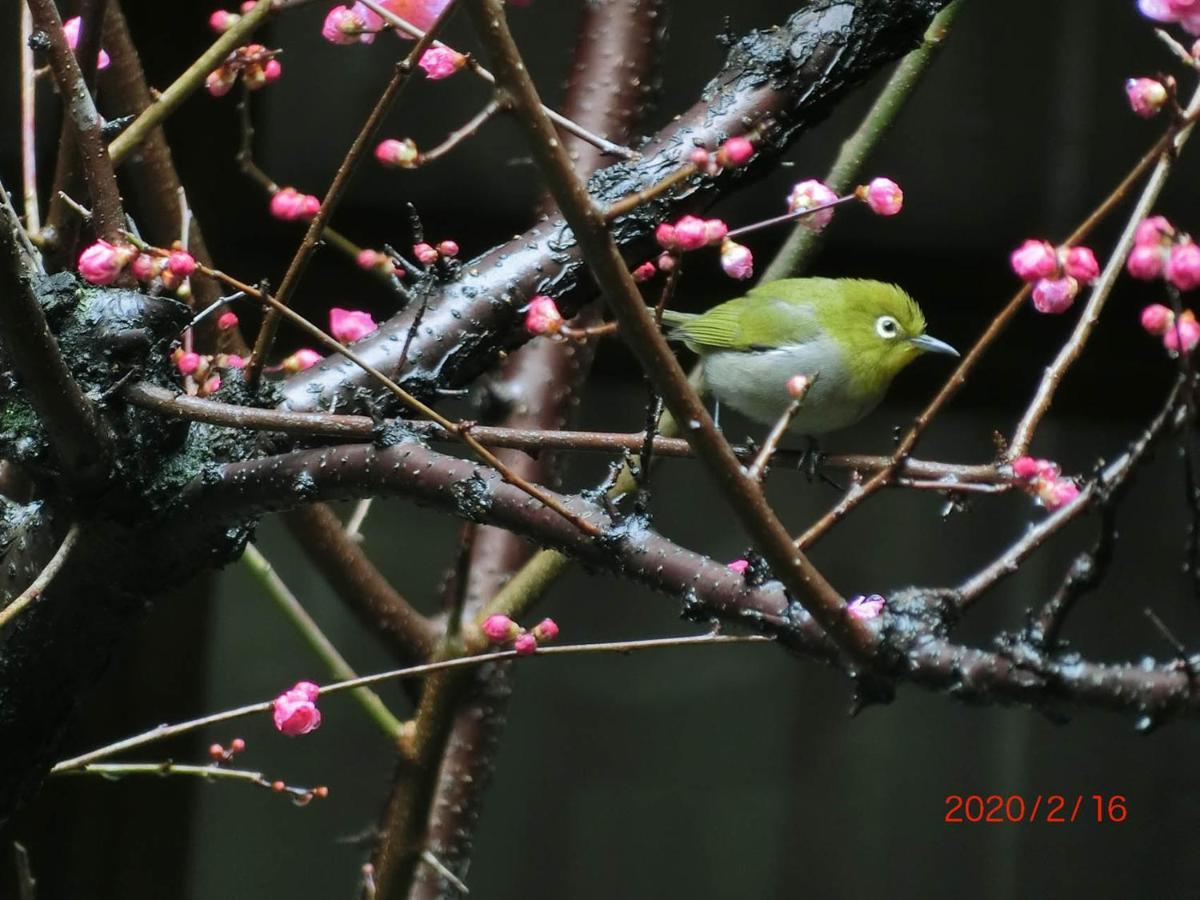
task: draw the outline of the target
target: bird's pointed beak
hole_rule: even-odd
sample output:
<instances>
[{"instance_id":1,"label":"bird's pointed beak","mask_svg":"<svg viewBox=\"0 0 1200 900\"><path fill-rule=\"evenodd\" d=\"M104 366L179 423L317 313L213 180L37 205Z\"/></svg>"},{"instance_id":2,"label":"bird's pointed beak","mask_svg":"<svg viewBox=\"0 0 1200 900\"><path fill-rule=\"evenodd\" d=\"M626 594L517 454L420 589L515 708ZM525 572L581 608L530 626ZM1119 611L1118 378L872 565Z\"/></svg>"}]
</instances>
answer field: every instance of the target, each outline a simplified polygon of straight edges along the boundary
<instances>
[{"instance_id":1,"label":"bird's pointed beak","mask_svg":"<svg viewBox=\"0 0 1200 900\"><path fill-rule=\"evenodd\" d=\"M911 343L922 351L949 355L955 357L961 356L956 349L947 343L927 334L923 334L911 339Z\"/></svg>"}]
</instances>

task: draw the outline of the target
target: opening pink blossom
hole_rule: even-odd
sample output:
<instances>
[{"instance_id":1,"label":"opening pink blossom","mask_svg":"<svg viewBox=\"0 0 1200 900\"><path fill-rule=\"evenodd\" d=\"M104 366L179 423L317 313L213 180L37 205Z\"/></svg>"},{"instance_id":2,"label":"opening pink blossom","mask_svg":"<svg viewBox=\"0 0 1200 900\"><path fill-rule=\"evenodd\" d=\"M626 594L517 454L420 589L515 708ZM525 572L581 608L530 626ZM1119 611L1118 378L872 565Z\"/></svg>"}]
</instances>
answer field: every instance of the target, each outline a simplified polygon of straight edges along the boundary
<instances>
[{"instance_id":1,"label":"opening pink blossom","mask_svg":"<svg viewBox=\"0 0 1200 900\"><path fill-rule=\"evenodd\" d=\"M273 704L273 721L276 729L287 736L297 736L309 733L320 727L322 716L315 703L319 692L318 686L312 682L302 681L276 698Z\"/></svg>"},{"instance_id":2,"label":"opening pink blossom","mask_svg":"<svg viewBox=\"0 0 1200 900\"><path fill-rule=\"evenodd\" d=\"M753 256L750 248L731 240L727 239L721 244L720 259L720 264L726 275L739 280L745 280L753 277Z\"/></svg>"},{"instance_id":3,"label":"opening pink blossom","mask_svg":"<svg viewBox=\"0 0 1200 900\"><path fill-rule=\"evenodd\" d=\"M856 193L868 206L874 213L884 216L892 216L897 214L901 211L903 204L903 192L897 183L887 177L877 177Z\"/></svg>"},{"instance_id":4,"label":"opening pink blossom","mask_svg":"<svg viewBox=\"0 0 1200 900\"><path fill-rule=\"evenodd\" d=\"M539 335L550 335L558 333L564 323L564 319L553 299L544 295L538 295L532 298L526 310L525 327L530 334Z\"/></svg>"},{"instance_id":5,"label":"opening pink blossom","mask_svg":"<svg viewBox=\"0 0 1200 900\"><path fill-rule=\"evenodd\" d=\"M830 204L838 199L836 193L819 180L809 179L794 185L788 197L788 211L794 214ZM800 218L799 221L811 230L819 231L825 228L832 219L835 209L829 208Z\"/></svg>"},{"instance_id":6,"label":"opening pink blossom","mask_svg":"<svg viewBox=\"0 0 1200 900\"><path fill-rule=\"evenodd\" d=\"M352 343L375 331L378 327L369 312L358 310L349 310L335 307L330 310L330 333L341 343Z\"/></svg>"},{"instance_id":7,"label":"opening pink blossom","mask_svg":"<svg viewBox=\"0 0 1200 900\"><path fill-rule=\"evenodd\" d=\"M419 59L419 64L430 80L439 80L447 78L455 74L465 66L467 61L466 56L445 45L438 43L426 50Z\"/></svg>"}]
</instances>

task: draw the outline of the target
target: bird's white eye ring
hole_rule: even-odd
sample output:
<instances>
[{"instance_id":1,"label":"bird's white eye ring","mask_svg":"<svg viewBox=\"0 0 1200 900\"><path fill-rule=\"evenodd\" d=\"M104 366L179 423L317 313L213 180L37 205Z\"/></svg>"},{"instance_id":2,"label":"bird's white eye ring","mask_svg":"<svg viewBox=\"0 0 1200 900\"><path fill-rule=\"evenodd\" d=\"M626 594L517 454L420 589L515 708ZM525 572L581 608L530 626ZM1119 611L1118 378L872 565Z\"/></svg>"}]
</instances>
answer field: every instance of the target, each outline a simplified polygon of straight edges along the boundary
<instances>
[{"instance_id":1,"label":"bird's white eye ring","mask_svg":"<svg viewBox=\"0 0 1200 900\"><path fill-rule=\"evenodd\" d=\"M894 339L899 334L899 326L896 319L888 315L884 315L877 319L875 328L878 335L883 338L888 339Z\"/></svg>"}]
</instances>

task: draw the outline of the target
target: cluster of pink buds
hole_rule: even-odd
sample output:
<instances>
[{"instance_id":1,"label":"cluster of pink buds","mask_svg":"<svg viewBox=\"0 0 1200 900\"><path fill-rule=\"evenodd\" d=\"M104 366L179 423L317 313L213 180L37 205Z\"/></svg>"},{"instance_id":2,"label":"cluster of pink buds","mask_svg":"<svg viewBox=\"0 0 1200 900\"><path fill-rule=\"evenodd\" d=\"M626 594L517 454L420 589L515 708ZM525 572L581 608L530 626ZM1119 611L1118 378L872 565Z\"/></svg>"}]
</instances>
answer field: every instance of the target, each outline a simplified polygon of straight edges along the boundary
<instances>
[{"instance_id":1,"label":"cluster of pink buds","mask_svg":"<svg viewBox=\"0 0 1200 900\"><path fill-rule=\"evenodd\" d=\"M1141 323L1144 329L1152 335L1160 337L1166 350L1173 355L1190 353L1200 342L1200 324L1191 310L1184 310L1178 317L1173 310L1161 304L1153 304L1144 308L1141 314Z\"/></svg>"},{"instance_id":2,"label":"cluster of pink buds","mask_svg":"<svg viewBox=\"0 0 1200 900\"><path fill-rule=\"evenodd\" d=\"M846 612L850 617L861 620L867 620L877 618L882 612L886 604L886 600L882 595L876 594L860 595L854 597L848 602Z\"/></svg>"},{"instance_id":3,"label":"cluster of pink buds","mask_svg":"<svg viewBox=\"0 0 1200 900\"><path fill-rule=\"evenodd\" d=\"M552 618L545 618L531 630L524 629L507 616L496 614L488 617L482 624L482 632L491 644L501 646L511 644L513 649L520 655L532 655L540 644L554 640L559 635L559 628Z\"/></svg>"},{"instance_id":4,"label":"cluster of pink buds","mask_svg":"<svg viewBox=\"0 0 1200 900\"><path fill-rule=\"evenodd\" d=\"M359 310L348 310L335 307L330 310L330 332L337 341L346 344L352 343L377 330L378 326L368 312Z\"/></svg>"},{"instance_id":5,"label":"cluster of pink buds","mask_svg":"<svg viewBox=\"0 0 1200 900\"><path fill-rule=\"evenodd\" d=\"M1032 300L1035 309L1041 313L1058 314L1066 311L1073 304L1081 285L1092 282L1099 274L1099 266L1093 251L1083 246L1054 248L1047 240L1029 239L1011 253L1010 262L1015 273L1023 280L1033 285Z\"/></svg>"},{"instance_id":6,"label":"cluster of pink buds","mask_svg":"<svg viewBox=\"0 0 1200 900\"><path fill-rule=\"evenodd\" d=\"M130 271L139 282L148 285L159 284L168 291L179 291L187 278L193 274L196 268L196 262L193 256L178 246L165 255L158 253L141 252L133 260L130 266Z\"/></svg>"},{"instance_id":7,"label":"cluster of pink buds","mask_svg":"<svg viewBox=\"0 0 1200 900\"><path fill-rule=\"evenodd\" d=\"M1036 498L1041 505L1051 511L1056 510L1075 500L1079 494L1079 488L1075 481L1069 478L1062 477L1059 466L1051 461L1024 456L1015 460L1012 464L1013 473L1021 488Z\"/></svg>"},{"instance_id":8,"label":"cluster of pink buds","mask_svg":"<svg viewBox=\"0 0 1200 900\"><path fill-rule=\"evenodd\" d=\"M126 243L113 244L100 239L83 250L78 260L77 267L80 275L91 284L104 286L115 283L125 268L137 256L137 250L133 245Z\"/></svg>"},{"instance_id":9,"label":"cluster of pink buds","mask_svg":"<svg viewBox=\"0 0 1200 900\"><path fill-rule=\"evenodd\" d=\"M831 221L834 213L834 208L822 208L834 203L839 199L836 193L821 181L814 179L808 179L794 185L788 197L787 203L788 213L798 216L810 210L819 209L819 211L805 216L799 220L810 230L819 231L825 228Z\"/></svg>"},{"instance_id":10,"label":"cluster of pink buds","mask_svg":"<svg viewBox=\"0 0 1200 900\"><path fill-rule=\"evenodd\" d=\"M420 58L418 65L423 69L430 80L439 80L447 78L455 74L466 66L468 60L466 56L450 47L438 42L425 51Z\"/></svg>"},{"instance_id":11,"label":"cluster of pink buds","mask_svg":"<svg viewBox=\"0 0 1200 900\"><path fill-rule=\"evenodd\" d=\"M425 242L416 243L413 247L413 256L424 266L429 267L444 259L452 259L457 256L460 251L459 245L454 240L443 240L435 246Z\"/></svg>"},{"instance_id":12,"label":"cluster of pink buds","mask_svg":"<svg viewBox=\"0 0 1200 900\"><path fill-rule=\"evenodd\" d=\"M356 264L364 270L381 272L387 275L403 276L403 271L398 269L392 257L387 254L371 249L363 249L356 255Z\"/></svg>"},{"instance_id":13,"label":"cluster of pink buds","mask_svg":"<svg viewBox=\"0 0 1200 900\"><path fill-rule=\"evenodd\" d=\"M882 216L892 216L898 214L903 206L903 191L895 181L885 177L876 177L866 185L860 185L855 189L854 196L868 206L872 212Z\"/></svg>"},{"instance_id":14,"label":"cluster of pink buds","mask_svg":"<svg viewBox=\"0 0 1200 900\"><path fill-rule=\"evenodd\" d=\"M562 329L565 321L555 302L551 297L544 295L535 295L525 309L525 316L524 325L527 332L533 335L548 336L556 334Z\"/></svg>"},{"instance_id":15,"label":"cluster of pink buds","mask_svg":"<svg viewBox=\"0 0 1200 900\"><path fill-rule=\"evenodd\" d=\"M1195 0L1138 0L1138 7L1142 14L1155 21L1165 23L1179 23L1190 33L1200 35L1200 3Z\"/></svg>"},{"instance_id":16,"label":"cluster of pink buds","mask_svg":"<svg viewBox=\"0 0 1200 900\"><path fill-rule=\"evenodd\" d=\"M1152 280L1163 277L1179 291L1188 291L1200 286L1200 249L1189 235L1179 233L1164 216L1154 216L1140 222L1135 234L1135 245L1128 258L1126 267L1129 275L1142 280Z\"/></svg>"},{"instance_id":17,"label":"cluster of pink buds","mask_svg":"<svg viewBox=\"0 0 1200 900\"><path fill-rule=\"evenodd\" d=\"M222 382L219 369L240 369L245 367L245 358L235 354L204 355L178 347L172 354L172 359L177 369L185 379L186 390L189 395L202 397L212 395L220 389Z\"/></svg>"},{"instance_id":18,"label":"cluster of pink buds","mask_svg":"<svg viewBox=\"0 0 1200 900\"><path fill-rule=\"evenodd\" d=\"M309 733L320 727L322 716L316 705L319 689L318 685L307 681L300 681L289 690L276 697L273 704L273 720L276 730L287 736L297 736Z\"/></svg>"},{"instance_id":19,"label":"cluster of pink buds","mask_svg":"<svg viewBox=\"0 0 1200 900\"><path fill-rule=\"evenodd\" d=\"M272 194L269 207L272 215L277 218L286 221L306 221L312 219L320 209L321 203L320 198L313 195L304 194L291 187L285 187Z\"/></svg>"},{"instance_id":20,"label":"cluster of pink buds","mask_svg":"<svg viewBox=\"0 0 1200 900\"><path fill-rule=\"evenodd\" d=\"M374 153L376 160L386 167L411 169L420 164L420 153L415 143L409 138L403 139L387 139L380 142L376 147Z\"/></svg>"},{"instance_id":21,"label":"cluster of pink buds","mask_svg":"<svg viewBox=\"0 0 1200 900\"><path fill-rule=\"evenodd\" d=\"M237 754L245 750L246 742L241 737L232 739L228 748L218 743L211 744L208 750L208 754L213 763L217 765L224 763L231 762Z\"/></svg>"},{"instance_id":22,"label":"cluster of pink buds","mask_svg":"<svg viewBox=\"0 0 1200 900\"><path fill-rule=\"evenodd\" d=\"M294 374L312 367L323 358L319 352L309 348L301 348L282 360L280 364L272 369L286 374Z\"/></svg>"},{"instance_id":23,"label":"cluster of pink buds","mask_svg":"<svg viewBox=\"0 0 1200 900\"><path fill-rule=\"evenodd\" d=\"M76 16L66 20L63 24L63 31L69 46L73 50L77 49L82 23L81 17ZM98 50L97 70L104 70L110 65L111 59L108 53L102 49Z\"/></svg>"},{"instance_id":24,"label":"cluster of pink buds","mask_svg":"<svg viewBox=\"0 0 1200 900\"><path fill-rule=\"evenodd\" d=\"M275 56L278 51L269 49L259 44L250 44L233 50L221 65L207 76L205 86L209 93L216 97L224 96L230 91L240 75L245 86L251 90L257 90L278 79L282 73L281 65Z\"/></svg>"},{"instance_id":25,"label":"cluster of pink buds","mask_svg":"<svg viewBox=\"0 0 1200 900\"><path fill-rule=\"evenodd\" d=\"M753 156L755 151L752 141L746 137L739 136L726 139L714 153L702 147L695 148L689 156L689 160L702 172L710 176L718 174L722 169L741 167L748 163Z\"/></svg>"},{"instance_id":26,"label":"cluster of pink buds","mask_svg":"<svg viewBox=\"0 0 1200 900\"><path fill-rule=\"evenodd\" d=\"M1168 102L1174 90L1174 80L1169 77L1163 80L1142 77L1128 79L1125 83L1125 92L1132 111L1141 118L1151 118L1157 115Z\"/></svg>"},{"instance_id":27,"label":"cluster of pink buds","mask_svg":"<svg viewBox=\"0 0 1200 900\"><path fill-rule=\"evenodd\" d=\"M240 5L240 14L219 9L210 14L208 24L213 31L219 34L225 33L240 21L241 17L252 10L256 4L255 0L247 0Z\"/></svg>"},{"instance_id":28,"label":"cluster of pink buds","mask_svg":"<svg viewBox=\"0 0 1200 900\"><path fill-rule=\"evenodd\" d=\"M719 219L703 219L690 215L685 215L673 224L665 222L659 225L655 235L659 245L669 252L676 253L692 251L711 245L720 245L725 239L729 230L725 222Z\"/></svg>"}]
</instances>

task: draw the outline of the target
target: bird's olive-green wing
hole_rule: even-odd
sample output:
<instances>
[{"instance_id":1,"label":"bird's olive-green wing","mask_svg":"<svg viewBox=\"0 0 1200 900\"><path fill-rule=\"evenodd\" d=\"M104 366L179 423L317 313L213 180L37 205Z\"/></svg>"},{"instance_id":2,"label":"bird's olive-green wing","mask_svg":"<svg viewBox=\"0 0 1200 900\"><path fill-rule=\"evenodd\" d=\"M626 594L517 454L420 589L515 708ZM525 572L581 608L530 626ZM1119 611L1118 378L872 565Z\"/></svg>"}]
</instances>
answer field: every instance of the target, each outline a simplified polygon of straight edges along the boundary
<instances>
[{"instance_id":1,"label":"bird's olive-green wing","mask_svg":"<svg viewBox=\"0 0 1200 900\"><path fill-rule=\"evenodd\" d=\"M702 314L678 323L671 335L697 348L742 351L805 343L819 336L821 328L814 314L814 307L799 284L807 279L796 279L759 286L746 295L719 305Z\"/></svg>"}]
</instances>

